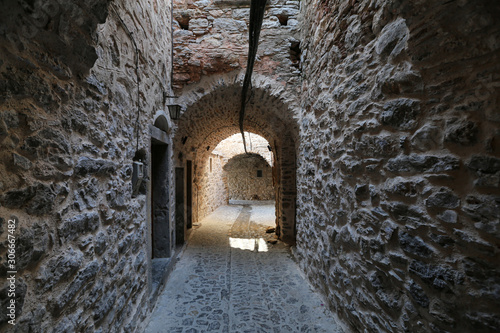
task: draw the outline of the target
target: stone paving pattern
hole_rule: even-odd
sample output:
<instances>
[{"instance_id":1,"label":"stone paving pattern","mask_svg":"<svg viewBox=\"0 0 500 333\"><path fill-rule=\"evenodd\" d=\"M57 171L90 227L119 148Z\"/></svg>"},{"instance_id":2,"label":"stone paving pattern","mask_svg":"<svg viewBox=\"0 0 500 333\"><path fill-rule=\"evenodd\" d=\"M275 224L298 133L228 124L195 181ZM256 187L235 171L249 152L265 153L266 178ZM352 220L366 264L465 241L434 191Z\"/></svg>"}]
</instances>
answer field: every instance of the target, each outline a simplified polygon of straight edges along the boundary
<instances>
[{"instance_id":1,"label":"stone paving pattern","mask_svg":"<svg viewBox=\"0 0 500 333\"><path fill-rule=\"evenodd\" d=\"M150 333L165 332L173 333L190 332L276 332L342 332L318 296L312 290L291 258L287 247L279 241L275 246L266 242L275 237L265 232L267 227L272 224L274 211L272 206L229 205L221 207L201 222L201 226L193 233L188 246L168 281L164 291L160 297L146 332ZM262 244L267 244L269 252L262 252L238 249L230 246L230 237L251 241L258 237L266 240L259 242L259 251L265 250Z\"/></svg>"}]
</instances>

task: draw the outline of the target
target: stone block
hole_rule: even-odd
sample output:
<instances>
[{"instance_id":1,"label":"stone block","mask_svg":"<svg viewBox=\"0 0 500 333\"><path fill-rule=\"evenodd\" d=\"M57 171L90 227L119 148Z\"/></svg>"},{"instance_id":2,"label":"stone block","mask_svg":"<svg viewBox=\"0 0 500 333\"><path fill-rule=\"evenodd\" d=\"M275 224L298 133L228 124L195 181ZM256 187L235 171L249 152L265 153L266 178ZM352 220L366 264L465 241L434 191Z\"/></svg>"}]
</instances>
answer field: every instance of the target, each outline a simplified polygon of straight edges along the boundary
<instances>
[{"instance_id":1,"label":"stone block","mask_svg":"<svg viewBox=\"0 0 500 333\"><path fill-rule=\"evenodd\" d=\"M487 262L478 258L467 257L462 260L463 264L463 271L466 276L468 281L472 282L482 294L486 295L497 302L500 302L500 276L498 273L498 268L492 263Z\"/></svg>"},{"instance_id":2,"label":"stone block","mask_svg":"<svg viewBox=\"0 0 500 333\"><path fill-rule=\"evenodd\" d=\"M12 156L14 165L15 165L21 168L26 171L30 169L31 169L32 165L31 161L28 159L22 156L15 153L13 153Z\"/></svg>"},{"instance_id":3,"label":"stone block","mask_svg":"<svg viewBox=\"0 0 500 333\"><path fill-rule=\"evenodd\" d=\"M101 232L95 237L94 242L94 246L95 252L97 255L101 255L105 252L107 244L107 237L105 233L103 232Z\"/></svg>"},{"instance_id":4,"label":"stone block","mask_svg":"<svg viewBox=\"0 0 500 333\"><path fill-rule=\"evenodd\" d=\"M384 104L383 108L384 110L381 115L381 120L382 124L389 125L396 128L404 130L415 128L416 124L415 118L419 115L420 111L420 101L414 99L402 98L397 99L389 101Z\"/></svg>"},{"instance_id":5,"label":"stone block","mask_svg":"<svg viewBox=\"0 0 500 333\"><path fill-rule=\"evenodd\" d=\"M134 262L133 267L135 271L139 271L140 268L146 264L146 256L143 250L137 256Z\"/></svg>"},{"instance_id":6,"label":"stone block","mask_svg":"<svg viewBox=\"0 0 500 333\"><path fill-rule=\"evenodd\" d=\"M487 242L481 238L478 234L472 231L456 229L453 229L453 234L456 238L456 242L462 249L466 248L468 251L478 253L490 257L494 256L496 251L495 246L491 243Z\"/></svg>"},{"instance_id":7,"label":"stone block","mask_svg":"<svg viewBox=\"0 0 500 333\"><path fill-rule=\"evenodd\" d=\"M475 329L480 330L491 331L492 332L497 330L500 326L500 318L496 315L492 313L481 312L475 311L469 311L465 313L465 316Z\"/></svg>"},{"instance_id":8,"label":"stone block","mask_svg":"<svg viewBox=\"0 0 500 333\"><path fill-rule=\"evenodd\" d=\"M236 20L228 18L218 18L213 21L213 26L217 31L233 33L241 33L246 31L247 29L247 25L244 21Z\"/></svg>"},{"instance_id":9,"label":"stone block","mask_svg":"<svg viewBox=\"0 0 500 333\"><path fill-rule=\"evenodd\" d=\"M450 189L446 188L441 188L438 192L434 193L425 200L426 207L431 208L435 207L436 208L445 208L452 209L460 207L460 201L459 197L454 194Z\"/></svg>"},{"instance_id":10,"label":"stone block","mask_svg":"<svg viewBox=\"0 0 500 333\"><path fill-rule=\"evenodd\" d=\"M204 34L207 32L209 25L209 21L205 18L199 18L197 19L191 19L189 22L189 29L194 32L193 33L197 35Z\"/></svg>"},{"instance_id":11,"label":"stone block","mask_svg":"<svg viewBox=\"0 0 500 333\"><path fill-rule=\"evenodd\" d=\"M49 248L51 235L50 236L46 225L35 224L30 228L21 228L17 241L16 249L17 257L16 269L20 270L31 264L37 263L46 255Z\"/></svg>"},{"instance_id":12,"label":"stone block","mask_svg":"<svg viewBox=\"0 0 500 333\"><path fill-rule=\"evenodd\" d=\"M500 196L491 196L469 195L466 199L462 211L474 222L474 226L478 229L495 237L500 238Z\"/></svg>"},{"instance_id":13,"label":"stone block","mask_svg":"<svg viewBox=\"0 0 500 333\"><path fill-rule=\"evenodd\" d=\"M58 228L59 236L63 242L73 240L86 233L94 231L99 227L100 221L99 214L96 212L91 212L78 215L68 219L62 223L62 225Z\"/></svg>"},{"instance_id":14,"label":"stone block","mask_svg":"<svg viewBox=\"0 0 500 333\"><path fill-rule=\"evenodd\" d=\"M67 252L49 260L45 265L40 268L40 273L36 279L38 292L44 293L50 290L60 282L65 282L78 271L83 261L83 256L80 252L76 252L70 248Z\"/></svg>"},{"instance_id":15,"label":"stone block","mask_svg":"<svg viewBox=\"0 0 500 333\"><path fill-rule=\"evenodd\" d=\"M18 113L14 110L5 110L7 111L0 112L0 120L3 120L8 129L15 129L19 127L20 123L19 117Z\"/></svg>"},{"instance_id":16,"label":"stone block","mask_svg":"<svg viewBox=\"0 0 500 333\"><path fill-rule=\"evenodd\" d=\"M479 175L477 179L474 182L474 186L478 187L489 188L499 188L500 186L500 172L499 172L495 174L483 174Z\"/></svg>"},{"instance_id":17,"label":"stone block","mask_svg":"<svg viewBox=\"0 0 500 333\"><path fill-rule=\"evenodd\" d=\"M412 136L411 141L412 148L422 152L427 152L427 151L439 148L441 143L442 139L441 131L439 127L427 124L421 128Z\"/></svg>"},{"instance_id":18,"label":"stone block","mask_svg":"<svg viewBox=\"0 0 500 333\"><path fill-rule=\"evenodd\" d=\"M86 295L88 296L83 299L82 300L84 309L92 309L96 301L100 299L104 293L104 283L101 279L97 279L97 280L90 291ZM106 266L104 263L101 267L101 271L106 271Z\"/></svg>"},{"instance_id":19,"label":"stone block","mask_svg":"<svg viewBox=\"0 0 500 333\"><path fill-rule=\"evenodd\" d=\"M422 225L428 224L428 218L424 211L420 207L412 205L408 205L404 203L400 202L395 202L388 204L382 204L383 208L390 212L395 221L407 227L416 228Z\"/></svg>"},{"instance_id":20,"label":"stone block","mask_svg":"<svg viewBox=\"0 0 500 333\"><path fill-rule=\"evenodd\" d=\"M369 188L368 184L363 184L361 185L357 185L355 189L355 195L357 200L367 200L369 197Z\"/></svg>"},{"instance_id":21,"label":"stone block","mask_svg":"<svg viewBox=\"0 0 500 333\"><path fill-rule=\"evenodd\" d=\"M133 235L132 234L128 234L118 245L118 250L120 254L124 254L130 247L132 243L133 237Z\"/></svg>"},{"instance_id":22,"label":"stone block","mask_svg":"<svg viewBox=\"0 0 500 333\"><path fill-rule=\"evenodd\" d=\"M25 312L23 316L19 319L16 325L15 333L21 333L30 332L36 333L45 331L43 324L41 324L46 313L46 309L39 305L35 309L28 312Z\"/></svg>"},{"instance_id":23,"label":"stone block","mask_svg":"<svg viewBox=\"0 0 500 333\"><path fill-rule=\"evenodd\" d=\"M83 286L89 283L93 283L95 278L99 271L100 267L98 261L93 261L80 271L75 278L59 297L51 302L53 315L59 316L64 309L75 296L79 293Z\"/></svg>"},{"instance_id":24,"label":"stone block","mask_svg":"<svg viewBox=\"0 0 500 333\"><path fill-rule=\"evenodd\" d=\"M77 132L83 134L87 133L87 131L89 127L89 120L88 115L80 110L76 109L70 113L68 120L67 118L65 122L63 122L63 126L67 127L69 129Z\"/></svg>"},{"instance_id":25,"label":"stone block","mask_svg":"<svg viewBox=\"0 0 500 333\"><path fill-rule=\"evenodd\" d=\"M380 235L381 239L387 242L395 235L398 228L397 224L389 220L387 220L382 223L380 230Z\"/></svg>"},{"instance_id":26,"label":"stone block","mask_svg":"<svg viewBox=\"0 0 500 333\"><path fill-rule=\"evenodd\" d=\"M55 129L51 128L45 128L39 131L37 137L43 141L43 145L46 147L50 146L51 147L61 151L61 153L71 153L70 147L70 143L64 135L59 131Z\"/></svg>"},{"instance_id":27,"label":"stone block","mask_svg":"<svg viewBox=\"0 0 500 333\"><path fill-rule=\"evenodd\" d=\"M250 17L250 9L248 8L236 8L232 10L232 17L237 20L242 20L246 19ZM270 12L270 15L276 15L274 14Z\"/></svg>"},{"instance_id":28,"label":"stone block","mask_svg":"<svg viewBox=\"0 0 500 333\"><path fill-rule=\"evenodd\" d=\"M410 294L417 304L424 308L428 308L430 302L428 297L425 293L421 286L416 283L413 281L411 281L408 289L409 289Z\"/></svg>"},{"instance_id":29,"label":"stone block","mask_svg":"<svg viewBox=\"0 0 500 333\"><path fill-rule=\"evenodd\" d=\"M410 69L404 70L395 69L395 67L388 64L377 74L376 84L377 83L373 96L376 97L378 92L380 92L386 95L398 95L406 93L414 93L423 91L423 81L421 75L417 72Z\"/></svg>"},{"instance_id":30,"label":"stone block","mask_svg":"<svg viewBox=\"0 0 500 333\"><path fill-rule=\"evenodd\" d=\"M462 284L464 283L464 275L457 271L446 265L436 265L428 264L418 260L412 260L409 267L409 272L415 274L430 286L440 290L448 286L447 283L451 286Z\"/></svg>"},{"instance_id":31,"label":"stone block","mask_svg":"<svg viewBox=\"0 0 500 333\"><path fill-rule=\"evenodd\" d=\"M437 173L458 170L460 166L460 160L454 156L448 155L440 156L412 154L410 155L401 155L389 160L386 166L388 170L394 173Z\"/></svg>"},{"instance_id":32,"label":"stone block","mask_svg":"<svg viewBox=\"0 0 500 333\"><path fill-rule=\"evenodd\" d=\"M89 86L92 89L97 91L102 95L106 95L108 91L104 83L100 82L95 75L90 75L86 77L86 81Z\"/></svg>"},{"instance_id":33,"label":"stone block","mask_svg":"<svg viewBox=\"0 0 500 333\"><path fill-rule=\"evenodd\" d=\"M447 223L454 224L458 222L458 215L455 211L451 210L447 210L442 213L438 215L437 216L438 219L442 221Z\"/></svg>"},{"instance_id":34,"label":"stone block","mask_svg":"<svg viewBox=\"0 0 500 333\"><path fill-rule=\"evenodd\" d=\"M399 242L402 249L406 252L410 254L426 258L431 256L434 252L420 237L412 235L406 232L399 232Z\"/></svg>"},{"instance_id":35,"label":"stone block","mask_svg":"<svg viewBox=\"0 0 500 333\"><path fill-rule=\"evenodd\" d=\"M367 135L363 135L359 140L355 141L354 146L357 153L363 156L372 157L391 157L397 155L401 151L399 141L399 137L391 135L381 135L375 136Z\"/></svg>"},{"instance_id":36,"label":"stone block","mask_svg":"<svg viewBox=\"0 0 500 333\"><path fill-rule=\"evenodd\" d=\"M496 173L500 171L500 158L495 157L491 156L481 155L473 155L466 163L467 167L472 170L478 173L492 174Z\"/></svg>"},{"instance_id":37,"label":"stone block","mask_svg":"<svg viewBox=\"0 0 500 333\"><path fill-rule=\"evenodd\" d=\"M24 209L27 213L38 216L45 215L51 212L53 208L56 195L56 193L53 187L41 183L37 183L29 187L24 188L20 190L13 190L9 191L1 198L0 202L7 208L20 209Z\"/></svg>"},{"instance_id":38,"label":"stone block","mask_svg":"<svg viewBox=\"0 0 500 333\"><path fill-rule=\"evenodd\" d=\"M478 132L479 132L477 124L475 122L464 120L458 120L454 119L446 122L446 126L445 133L445 141L467 146L475 144L477 142Z\"/></svg>"},{"instance_id":39,"label":"stone block","mask_svg":"<svg viewBox=\"0 0 500 333\"><path fill-rule=\"evenodd\" d=\"M115 173L116 169L116 165L112 162L109 161L92 159L87 157L81 157L78 162L74 169L74 175L82 177L89 175L102 176L109 176Z\"/></svg>"},{"instance_id":40,"label":"stone block","mask_svg":"<svg viewBox=\"0 0 500 333\"><path fill-rule=\"evenodd\" d=\"M357 15L350 18L351 22L347 28L345 36L345 45L348 50L354 50L355 48L358 44L361 37L361 33L362 31L361 26L362 22Z\"/></svg>"},{"instance_id":41,"label":"stone block","mask_svg":"<svg viewBox=\"0 0 500 333\"><path fill-rule=\"evenodd\" d=\"M114 289L109 290L102 298L100 302L95 306L93 317L94 321L97 323L101 322L111 310L112 309L117 297L117 292L116 288L112 288Z\"/></svg>"},{"instance_id":42,"label":"stone block","mask_svg":"<svg viewBox=\"0 0 500 333\"><path fill-rule=\"evenodd\" d=\"M353 156L345 155L339 159L337 163L340 164L340 167L343 172L348 173L357 173L361 171L362 167L360 159L357 158Z\"/></svg>"},{"instance_id":43,"label":"stone block","mask_svg":"<svg viewBox=\"0 0 500 333\"><path fill-rule=\"evenodd\" d=\"M2 140L6 137L8 136L9 132L8 133L8 128L4 121L1 118L0 120L0 137Z\"/></svg>"},{"instance_id":44,"label":"stone block","mask_svg":"<svg viewBox=\"0 0 500 333\"><path fill-rule=\"evenodd\" d=\"M401 177L395 177L397 178L388 179L385 184L384 188L384 192L388 194L400 196L410 198L414 198L418 196L421 192L425 184L425 181L419 179L415 180L409 180L405 178Z\"/></svg>"},{"instance_id":45,"label":"stone block","mask_svg":"<svg viewBox=\"0 0 500 333\"><path fill-rule=\"evenodd\" d=\"M26 207L26 212L30 214L39 216L48 214L52 212L54 205L56 194L54 187L43 184L37 183L32 189L34 195Z\"/></svg>"},{"instance_id":46,"label":"stone block","mask_svg":"<svg viewBox=\"0 0 500 333\"><path fill-rule=\"evenodd\" d=\"M53 328L52 333L59 333L76 332L76 328L74 323L72 322L70 318L66 317L65 317Z\"/></svg>"},{"instance_id":47,"label":"stone block","mask_svg":"<svg viewBox=\"0 0 500 333\"><path fill-rule=\"evenodd\" d=\"M432 233L431 232L429 236L432 241L441 246L445 248L447 248L453 246L455 242L452 238L447 235Z\"/></svg>"},{"instance_id":48,"label":"stone block","mask_svg":"<svg viewBox=\"0 0 500 333\"><path fill-rule=\"evenodd\" d=\"M382 30L380 36L377 41L375 45L375 51L380 55L387 57L395 58L405 49L407 45L407 41L409 37L409 30L404 19L400 18L386 25Z\"/></svg>"},{"instance_id":49,"label":"stone block","mask_svg":"<svg viewBox=\"0 0 500 333\"><path fill-rule=\"evenodd\" d=\"M442 302L438 301L433 301L430 305L429 309L429 313L440 321L450 325L452 325L457 321L451 317L449 312L450 310L443 305Z\"/></svg>"},{"instance_id":50,"label":"stone block","mask_svg":"<svg viewBox=\"0 0 500 333\"><path fill-rule=\"evenodd\" d=\"M109 207L116 209L122 208L126 208L127 202L126 198L125 197L125 193L113 189L111 190L106 192L106 198L109 203Z\"/></svg>"}]
</instances>

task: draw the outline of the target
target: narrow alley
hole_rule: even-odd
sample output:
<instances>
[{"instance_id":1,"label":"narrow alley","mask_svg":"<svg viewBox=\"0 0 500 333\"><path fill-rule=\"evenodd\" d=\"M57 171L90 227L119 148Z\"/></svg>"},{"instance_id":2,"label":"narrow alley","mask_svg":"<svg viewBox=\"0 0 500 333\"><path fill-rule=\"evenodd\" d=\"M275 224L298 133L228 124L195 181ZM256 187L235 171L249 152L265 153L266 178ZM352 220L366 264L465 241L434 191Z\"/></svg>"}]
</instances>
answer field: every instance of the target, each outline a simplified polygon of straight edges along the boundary
<instances>
[{"instance_id":1,"label":"narrow alley","mask_svg":"<svg viewBox=\"0 0 500 333\"><path fill-rule=\"evenodd\" d=\"M0 15L0 333L168 333L185 332L272 333L276 332L500 333L500 0L2 0Z\"/></svg>"},{"instance_id":2,"label":"narrow alley","mask_svg":"<svg viewBox=\"0 0 500 333\"><path fill-rule=\"evenodd\" d=\"M307 332L342 332L326 308L318 295L314 293L290 255L288 247L280 242L274 245L266 242L273 239L273 234L266 234L266 228L274 225L274 205L268 204L236 205L222 206L203 220L193 233L186 249L181 257L160 296L146 332L150 333L169 332Z\"/></svg>"}]
</instances>

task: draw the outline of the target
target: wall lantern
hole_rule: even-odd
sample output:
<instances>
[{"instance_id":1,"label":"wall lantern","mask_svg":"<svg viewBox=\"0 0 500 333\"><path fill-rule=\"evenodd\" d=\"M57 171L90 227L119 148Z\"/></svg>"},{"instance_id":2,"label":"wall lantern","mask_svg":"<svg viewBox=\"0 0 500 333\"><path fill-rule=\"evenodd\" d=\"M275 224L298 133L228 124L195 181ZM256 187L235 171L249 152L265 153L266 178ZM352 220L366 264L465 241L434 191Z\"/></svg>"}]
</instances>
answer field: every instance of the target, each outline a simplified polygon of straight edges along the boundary
<instances>
[{"instance_id":1,"label":"wall lantern","mask_svg":"<svg viewBox=\"0 0 500 333\"><path fill-rule=\"evenodd\" d=\"M180 118L181 110L181 106L176 104L173 103L176 103L172 100L178 98L177 96L168 96L164 91L164 96L163 94L164 99L164 103L166 103L168 97L170 99L170 103L172 104L167 104L168 110L169 110L170 118L173 120L177 120Z\"/></svg>"},{"instance_id":2,"label":"wall lantern","mask_svg":"<svg viewBox=\"0 0 500 333\"><path fill-rule=\"evenodd\" d=\"M181 110L181 106L179 105L171 104L173 105L167 105L168 109L169 109L170 117L173 120L178 120L180 117Z\"/></svg>"}]
</instances>

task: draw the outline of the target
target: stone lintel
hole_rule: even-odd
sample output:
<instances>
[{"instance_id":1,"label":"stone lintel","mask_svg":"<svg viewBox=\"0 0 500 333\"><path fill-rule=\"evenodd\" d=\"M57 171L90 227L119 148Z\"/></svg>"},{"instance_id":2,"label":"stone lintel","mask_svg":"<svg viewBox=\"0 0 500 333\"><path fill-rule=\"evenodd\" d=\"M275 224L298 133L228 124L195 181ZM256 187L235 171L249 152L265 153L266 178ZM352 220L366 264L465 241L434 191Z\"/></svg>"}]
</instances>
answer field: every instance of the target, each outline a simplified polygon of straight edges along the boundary
<instances>
[{"instance_id":1,"label":"stone lintel","mask_svg":"<svg viewBox=\"0 0 500 333\"><path fill-rule=\"evenodd\" d=\"M152 138L163 143L168 144L169 142L167 133L156 127L152 125L150 125L150 130L151 138Z\"/></svg>"}]
</instances>

